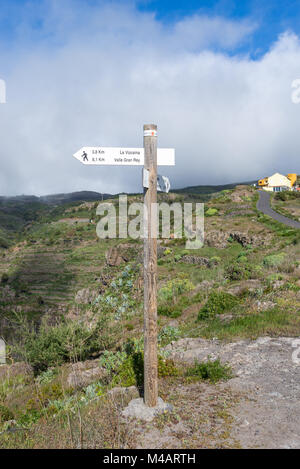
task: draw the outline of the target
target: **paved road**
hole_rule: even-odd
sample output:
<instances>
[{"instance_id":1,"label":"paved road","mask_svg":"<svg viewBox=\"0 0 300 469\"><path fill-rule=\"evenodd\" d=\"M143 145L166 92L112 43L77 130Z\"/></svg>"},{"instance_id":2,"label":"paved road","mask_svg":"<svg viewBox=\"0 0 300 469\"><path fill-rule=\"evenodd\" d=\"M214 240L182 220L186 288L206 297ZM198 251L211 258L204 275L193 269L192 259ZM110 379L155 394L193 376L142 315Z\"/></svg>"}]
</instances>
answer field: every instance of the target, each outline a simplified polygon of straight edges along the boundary
<instances>
[{"instance_id":1,"label":"paved road","mask_svg":"<svg viewBox=\"0 0 300 469\"><path fill-rule=\"evenodd\" d=\"M282 215L281 215L273 210L270 205L270 193L269 193L265 191L259 191L259 199L257 203L257 209L276 220L284 224L293 228L297 228L300 229L300 222L293 220Z\"/></svg>"}]
</instances>

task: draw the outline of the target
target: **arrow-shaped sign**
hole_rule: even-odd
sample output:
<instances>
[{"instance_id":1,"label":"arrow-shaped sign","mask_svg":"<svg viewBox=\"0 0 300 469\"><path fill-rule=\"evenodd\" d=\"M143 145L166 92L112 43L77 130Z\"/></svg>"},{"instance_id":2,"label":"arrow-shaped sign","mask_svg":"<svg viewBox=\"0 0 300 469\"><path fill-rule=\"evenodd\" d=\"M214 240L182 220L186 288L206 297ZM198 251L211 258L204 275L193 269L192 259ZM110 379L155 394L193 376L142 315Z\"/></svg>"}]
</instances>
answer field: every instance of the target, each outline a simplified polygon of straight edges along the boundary
<instances>
[{"instance_id":1,"label":"arrow-shaped sign","mask_svg":"<svg viewBox=\"0 0 300 469\"><path fill-rule=\"evenodd\" d=\"M107 147L84 147L72 155L82 163L88 165L144 165L144 148L129 148ZM175 149L165 148L163 149L157 149L157 164L162 165L175 166Z\"/></svg>"}]
</instances>

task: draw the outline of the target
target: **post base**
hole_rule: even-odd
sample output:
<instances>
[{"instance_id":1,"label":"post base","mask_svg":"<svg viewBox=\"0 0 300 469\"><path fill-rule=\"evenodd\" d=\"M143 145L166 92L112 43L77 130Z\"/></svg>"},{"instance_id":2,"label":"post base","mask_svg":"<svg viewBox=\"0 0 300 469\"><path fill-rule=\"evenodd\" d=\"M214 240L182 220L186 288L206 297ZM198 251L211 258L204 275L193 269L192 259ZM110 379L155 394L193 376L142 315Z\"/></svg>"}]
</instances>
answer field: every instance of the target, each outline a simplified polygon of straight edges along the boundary
<instances>
[{"instance_id":1,"label":"post base","mask_svg":"<svg viewBox=\"0 0 300 469\"><path fill-rule=\"evenodd\" d=\"M149 422L153 420L156 415L163 413L170 412L174 409L172 405L164 402L161 398L158 398L158 403L156 407L150 407L146 406L142 398L137 398L130 401L128 405L122 412L122 416L129 418L134 418Z\"/></svg>"}]
</instances>

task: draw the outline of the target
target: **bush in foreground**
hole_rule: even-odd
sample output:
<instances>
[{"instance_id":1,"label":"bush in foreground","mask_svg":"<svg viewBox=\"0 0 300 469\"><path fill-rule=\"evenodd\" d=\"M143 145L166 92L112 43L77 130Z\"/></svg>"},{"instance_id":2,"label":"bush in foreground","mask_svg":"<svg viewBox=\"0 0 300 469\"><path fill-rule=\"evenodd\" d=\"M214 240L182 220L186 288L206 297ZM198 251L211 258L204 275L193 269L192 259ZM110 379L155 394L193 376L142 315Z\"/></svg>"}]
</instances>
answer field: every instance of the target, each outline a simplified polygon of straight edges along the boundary
<instances>
[{"instance_id":1,"label":"bush in foreground","mask_svg":"<svg viewBox=\"0 0 300 469\"><path fill-rule=\"evenodd\" d=\"M200 379L207 380L213 383L215 383L220 380L227 380L233 377L232 371L229 365L221 363L219 359L213 361L209 360L207 362L203 362L199 363L200 362L195 361L194 366L187 369L186 374L187 377L192 377Z\"/></svg>"},{"instance_id":2,"label":"bush in foreground","mask_svg":"<svg viewBox=\"0 0 300 469\"><path fill-rule=\"evenodd\" d=\"M19 329L20 339L20 345L16 346L16 353L33 367L36 374L46 370L48 367L60 365L66 362L82 360L89 358L91 354L109 346L110 339L108 330L106 330L106 321L102 319L91 328L77 322L73 322L69 323L63 322L55 326L51 326L42 323L38 331L28 325L24 326Z\"/></svg>"},{"instance_id":3,"label":"bush in foreground","mask_svg":"<svg viewBox=\"0 0 300 469\"><path fill-rule=\"evenodd\" d=\"M240 300L233 295L226 292L220 291L218 292L212 292L209 297L206 303L200 310L198 314L198 320L207 319L205 318L213 317L217 314L221 314L229 310L238 304Z\"/></svg>"}]
</instances>

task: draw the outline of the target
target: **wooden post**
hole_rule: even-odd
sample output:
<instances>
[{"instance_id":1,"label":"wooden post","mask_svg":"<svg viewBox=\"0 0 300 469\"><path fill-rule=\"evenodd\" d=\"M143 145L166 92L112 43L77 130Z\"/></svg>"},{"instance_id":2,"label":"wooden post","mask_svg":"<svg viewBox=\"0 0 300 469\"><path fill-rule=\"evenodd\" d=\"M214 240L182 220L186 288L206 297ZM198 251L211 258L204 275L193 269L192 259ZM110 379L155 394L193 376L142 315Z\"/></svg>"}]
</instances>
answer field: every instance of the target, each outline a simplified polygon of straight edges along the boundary
<instances>
[{"instance_id":1,"label":"wooden post","mask_svg":"<svg viewBox=\"0 0 300 469\"><path fill-rule=\"evenodd\" d=\"M145 232L144 241L144 401L147 406L152 407L157 406L158 392L157 359L157 250L156 227L156 211L152 205L157 202L157 125L149 124L151 125L144 125L144 170L149 170L149 187L144 189L144 228Z\"/></svg>"}]
</instances>

